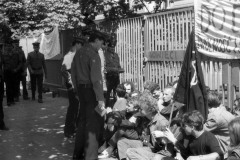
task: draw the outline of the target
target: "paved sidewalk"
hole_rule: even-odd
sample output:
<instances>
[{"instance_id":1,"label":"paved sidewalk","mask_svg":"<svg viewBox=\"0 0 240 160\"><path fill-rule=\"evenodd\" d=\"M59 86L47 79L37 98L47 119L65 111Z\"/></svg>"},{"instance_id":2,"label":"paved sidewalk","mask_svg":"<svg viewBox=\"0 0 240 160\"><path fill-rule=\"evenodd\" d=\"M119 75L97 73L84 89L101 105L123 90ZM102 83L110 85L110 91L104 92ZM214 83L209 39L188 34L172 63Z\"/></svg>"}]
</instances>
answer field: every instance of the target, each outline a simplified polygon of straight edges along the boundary
<instances>
[{"instance_id":1,"label":"paved sidewalk","mask_svg":"<svg viewBox=\"0 0 240 160\"><path fill-rule=\"evenodd\" d=\"M69 141L64 138L63 132L64 122L68 104L68 99L59 97L52 98L51 94L44 94L43 97L44 104L37 103L37 100L34 101L30 100L24 100L20 99L20 102L17 102L16 105L10 107L4 106L5 119L5 123L11 129L8 131L0 131L0 160L46 160L50 159L55 160L71 160L74 146L74 142ZM4 105L6 105L6 98L4 98Z\"/></svg>"}]
</instances>

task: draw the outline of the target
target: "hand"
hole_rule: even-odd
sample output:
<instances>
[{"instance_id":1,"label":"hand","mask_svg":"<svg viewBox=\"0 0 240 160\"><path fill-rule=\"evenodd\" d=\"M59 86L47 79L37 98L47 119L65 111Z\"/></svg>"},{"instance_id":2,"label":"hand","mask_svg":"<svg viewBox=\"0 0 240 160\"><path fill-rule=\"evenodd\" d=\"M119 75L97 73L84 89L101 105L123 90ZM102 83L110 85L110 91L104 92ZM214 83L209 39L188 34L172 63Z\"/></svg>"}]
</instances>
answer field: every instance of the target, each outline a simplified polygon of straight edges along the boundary
<instances>
[{"instance_id":1,"label":"hand","mask_svg":"<svg viewBox=\"0 0 240 160\"><path fill-rule=\"evenodd\" d=\"M159 138L164 137L164 133L161 131L156 131L158 130L152 132L152 136L155 138Z\"/></svg>"},{"instance_id":2,"label":"hand","mask_svg":"<svg viewBox=\"0 0 240 160\"><path fill-rule=\"evenodd\" d=\"M200 156L190 156L186 159L189 160L200 160Z\"/></svg>"},{"instance_id":3,"label":"hand","mask_svg":"<svg viewBox=\"0 0 240 160\"><path fill-rule=\"evenodd\" d=\"M179 152L177 152L175 157L173 158L179 160L184 160L184 159Z\"/></svg>"},{"instance_id":4,"label":"hand","mask_svg":"<svg viewBox=\"0 0 240 160\"><path fill-rule=\"evenodd\" d=\"M107 109L107 114L111 112L112 112L112 108L108 107L107 107L106 111Z\"/></svg>"},{"instance_id":5,"label":"hand","mask_svg":"<svg viewBox=\"0 0 240 160\"><path fill-rule=\"evenodd\" d=\"M174 144L178 141L177 140L172 132L171 132L169 128L166 128L166 131L164 132L164 136L170 141Z\"/></svg>"},{"instance_id":6,"label":"hand","mask_svg":"<svg viewBox=\"0 0 240 160\"><path fill-rule=\"evenodd\" d=\"M132 123L136 123L136 120L137 118L133 116L128 120Z\"/></svg>"},{"instance_id":7,"label":"hand","mask_svg":"<svg viewBox=\"0 0 240 160\"><path fill-rule=\"evenodd\" d=\"M105 102L103 101L98 101L98 106L101 110L105 109Z\"/></svg>"}]
</instances>

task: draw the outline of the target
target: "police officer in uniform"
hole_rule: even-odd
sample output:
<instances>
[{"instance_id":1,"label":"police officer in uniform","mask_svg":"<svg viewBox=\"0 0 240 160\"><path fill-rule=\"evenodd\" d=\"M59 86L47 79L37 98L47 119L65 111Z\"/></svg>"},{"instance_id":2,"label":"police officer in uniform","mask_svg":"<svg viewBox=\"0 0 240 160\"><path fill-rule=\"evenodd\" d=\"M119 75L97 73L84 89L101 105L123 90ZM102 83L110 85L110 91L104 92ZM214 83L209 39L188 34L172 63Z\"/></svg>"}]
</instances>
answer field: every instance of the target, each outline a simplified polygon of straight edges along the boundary
<instances>
[{"instance_id":1,"label":"police officer in uniform","mask_svg":"<svg viewBox=\"0 0 240 160\"><path fill-rule=\"evenodd\" d=\"M6 85L7 103L8 106L15 104L14 99L15 97L17 100L19 93L17 88L18 86L18 73L20 70L22 66L22 61L20 56L13 50L12 51L12 46L11 44L7 44L6 49L3 56L3 64L4 74L4 78Z\"/></svg>"},{"instance_id":2,"label":"police officer in uniform","mask_svg":"<svg viewBox=\"0 0 240 160\"><path fill-rule=\"evenodd\" d=\"M40 43L39 42L35 42L31 44L33 44L33 47L34 51L29 53L27 57L27 64L30 74L31 84L32 96L32 100L36 100L35 99L36 83L38 87L38 101L39 103L43 103L42 97L43 79L43 74L45 74L45 79L47 79L47 71L45 63L45 59L43 54L39 52L40 47Z\"/></svg>"},{"instance_id":3,"label":"police officer in uniform","mask_svg":"<svg viewBox=\"0 0 240 160\"><path fill-rule=\"evenodd\" d=\"M4 122L4 118L3 105L4 88L4 84L3 69L3 58L1 52L0 54L0 130L9 130L6 126Z\"/></svg>"},{"instance_id":4,"label":"police officer in uniform","mask_svg":"<svg viewBox=\"0 0 240 160\"><path fill-rule=\"evenodd\" d=\"M108 39L107 43L107 47L104 53L106 61L106 83L107 87L106 100L106 106L109 106L110 102L110 95L112 90L113 92L114 104L116 100L116 89L118 85L119 83L120 85L120 80L119 73L122 73L122 69L120 65L120 62L118 54L115 51L115 44L117 43L112 43L114 42L110 39Z\"/></svg>"},{"instance_id":5,"label":"police officer in uniform","mask_svg":"<svg viewBox=\"0 0 240 160\"><path fill-rule=\"evenodd\" d=\"M20 46L18 47L19 49L19 53L22 60L22 66L20 74L20 82L22 82L23 95L23 99L26 100L27 100L30 98L28 97L27 84L26 78L27 74L27 63L26 58L24 52ZM20 86L20 83L19 84Z\"/></svg>"},{"instance_id":6,"label":"police officer in uniform","mask_svg":"<svg viewBox=\"0 0 240 160\"><path fill-rule=\"evenodd\" d=\"M89 160L94 160L98 159L98 140L104 113L105 107L103 91L102 77L101 72L101 63L98 51L101 48L104 41L104 37L102 33L95 31L90 36L88 40L89 44L85 44L82 48L77 51L73 60L71 70L74 87L78 87L77 88L80 104L80 118L78 127L76 135L74 152L73 157L74 160L78 160L82 159Z\"/></svg>"}]
</instances>

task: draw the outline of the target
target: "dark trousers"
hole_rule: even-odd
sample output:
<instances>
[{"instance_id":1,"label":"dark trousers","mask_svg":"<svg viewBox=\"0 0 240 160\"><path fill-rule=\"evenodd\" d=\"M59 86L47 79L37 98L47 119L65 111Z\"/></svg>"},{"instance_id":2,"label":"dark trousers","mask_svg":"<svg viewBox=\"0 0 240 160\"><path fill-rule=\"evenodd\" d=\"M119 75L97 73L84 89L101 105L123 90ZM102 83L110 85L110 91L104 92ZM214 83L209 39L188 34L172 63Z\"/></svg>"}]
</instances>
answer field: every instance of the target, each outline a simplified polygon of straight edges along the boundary
<instances>
[{"instance_id":1,"label":"dark trousers","mask_svg":"<svg viewBox=\"0 0 240 160\"><path fill-rule=\"evenodd\" d=\"M5 71L4 72L4 79L5 77L4 81L5 79L6 89L7 103L9 103L14 102L14 98L16 90L16 78L14 72L7 70Z\"/></svg>"},{"instance_id":2,"label":"dark trousers","mask_svg":"<svg viewBox=\"0 0 240 160\"><path fill-rule=\"evenodd\" d=\"M107 91L105 99L106 97L106 106L110 106L110 95L113 90L113 94L114 102L116 101L116 89L118 85L119 83L120 85L120 82L119 75L116 75L106 74L106 79Z\"/></svg>"},{"instance_id":3,"label":"dark trousers","mask_svg":"<svg viewBox=\"0 0 240 160\"><path fill-rule=\"evenodd\" d=\"M26 82L26 75L23 75L20 73L19 77L18 88L20 94L20 81L22 83L23 91L22 96L23 94L23 98L27 98L28 96L27 88L26 85L27 85Z\"/></svg>"},{"instance_id":4,"label":"dark trousers","mask_svg":"<svg viewBox=\"0 0 240 160\"><path fill-rule=\"evenodd\" d=\"M103 118L95 111L95 107L97 106L96 96L94 92L93 88L84 88L80 86L78 88L78 93L80 105L81 105L79 113L80 113L79 123L76 135L74 152L73 157L74 160L78 160L82 159L89 160L97 160L98 158L98 148L99 146L98 141L100 129L101 125L100 125L103 120Z\"/></svg>"},{"instance_id":5,"label":"dark trousers","mask_svg":"<svg viewBox=\"0 0 240 160\"><path fill-rule=\"evenodd\" d=\"M78 119L79 115L78 117L79 109L79 101L77 97L76 92L75 94L73 88L69 88L68 91L69 106L67 112L65 122L64 133L66 137L68 137L74 134L75 131L78 125Z\"/></svg>"},{"instance_id":6,"label":"dark trousers","mask_svg":"<svg viewBox=\"0 0 240 160\"><path fill-rule=\"evenodd\" d=\"M3 104L4 89L4 83L3 79L0 79L0 128L3 128L5 126L4 119Z\"/></svg>"},{"instance_id":7,"label":"dark trousers","mask_svg":"<svg viewBox=\"0 0 240 160\"><path fill-rule=\"evenodd\" d=\"M117 146L117 143L120 139L124 137L130 139L134 140L138 140L139 138L139 136L136 130L132 129L129 129L121 128L117 130L113 135L109 141L108 144L114 148L118 147Z\"/></svg>"},{"instance_id":8,"label":"dark trousers","mask_svg":"<svg viewBox=\"0 0 240 160\"><path fill-rule=\"evenodd\" d=\"M37 83L38 89L38 99L42 99L42 95L43 79L43 74L30 74L31 83L32 97L36 98L35 97L36 85Z\"/></svg>"}]
</instances>

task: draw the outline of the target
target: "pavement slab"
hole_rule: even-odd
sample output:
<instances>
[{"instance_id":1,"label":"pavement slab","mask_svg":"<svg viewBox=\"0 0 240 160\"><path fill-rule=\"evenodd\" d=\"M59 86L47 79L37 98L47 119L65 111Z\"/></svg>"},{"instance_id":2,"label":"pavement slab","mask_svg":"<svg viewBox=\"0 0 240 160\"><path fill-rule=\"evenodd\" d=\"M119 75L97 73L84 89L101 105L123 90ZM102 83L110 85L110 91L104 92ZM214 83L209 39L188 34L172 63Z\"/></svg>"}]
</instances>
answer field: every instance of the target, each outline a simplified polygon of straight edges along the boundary
<instances>
[{"instance_id":1,"label":"pavement slab","mask_svg":"<svg viewBox=\"0 0 240 160\"><path fill-rule=\"evenodd\" d=\"M4 106L5 122L10 129L9 131L0 131L0 160L64 160L68 160L72 159L72 155L74 147L74 140L71 140L64 138L63 130L65 118L66 113L68 105L68 99L60 97L52 98L52 94L43 94L44 100L43 98L44 103L38 103L36 99L35 101L29 100L24 100L20 99L20 102L16 102L16 104L12 106ZM4 105L6 105L6 98L4 98Z\"/></svg>"}]
</instances>

